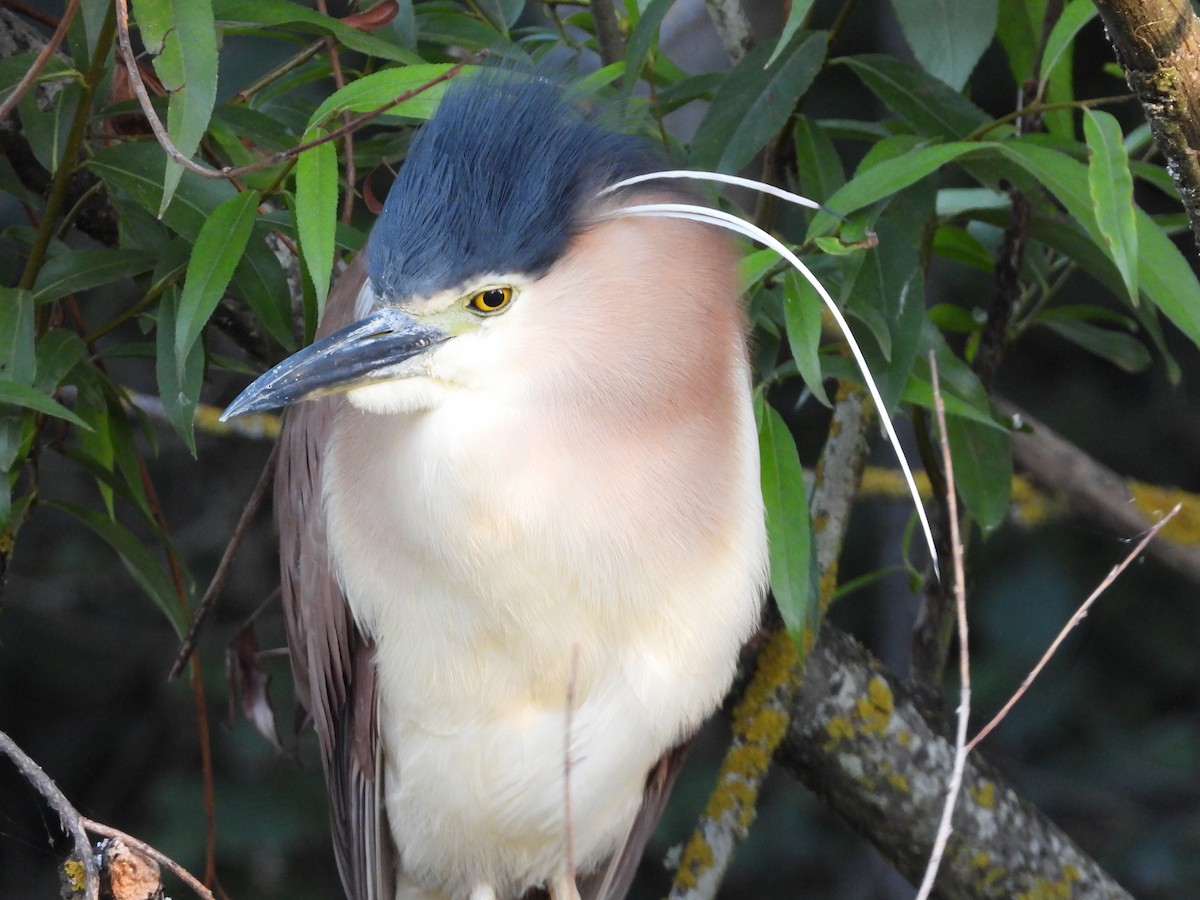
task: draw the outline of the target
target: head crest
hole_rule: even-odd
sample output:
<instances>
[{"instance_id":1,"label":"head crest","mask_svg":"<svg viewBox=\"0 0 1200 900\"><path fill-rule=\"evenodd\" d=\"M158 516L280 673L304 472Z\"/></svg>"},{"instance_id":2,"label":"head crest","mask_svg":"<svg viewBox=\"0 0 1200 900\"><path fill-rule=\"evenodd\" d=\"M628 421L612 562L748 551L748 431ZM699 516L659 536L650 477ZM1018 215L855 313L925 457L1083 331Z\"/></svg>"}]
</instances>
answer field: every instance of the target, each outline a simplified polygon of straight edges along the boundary
<instances>
[{"instance_id":1,"label":"head crest","mask_svg":"<svg viewBox=\"0 0 1200 900\"><path fill-rule=\"evenodd\" d=\"M368 272L378 296L385 299L426 294L460 285L474 277L488 273L517 272L537 275L549 268L581 225L586 208L606 186L662 166L645 140L601 127L567 99L562 88L545 77L498 66L455 79L432 119L417 134L368 243Z\"/></svg>"}]
</instances>

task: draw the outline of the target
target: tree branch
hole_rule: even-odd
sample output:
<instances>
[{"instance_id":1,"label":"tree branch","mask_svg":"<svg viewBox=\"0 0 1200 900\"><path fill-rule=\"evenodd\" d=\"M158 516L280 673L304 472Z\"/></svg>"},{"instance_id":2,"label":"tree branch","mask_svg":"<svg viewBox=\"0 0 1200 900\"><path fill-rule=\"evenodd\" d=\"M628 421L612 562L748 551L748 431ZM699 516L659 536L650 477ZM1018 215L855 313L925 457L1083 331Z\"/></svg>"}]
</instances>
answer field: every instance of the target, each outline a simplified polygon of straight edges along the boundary
<instances>
[{"instance_id":1,"label":"tree branch","mask_svg":"<svg viewBox=\"0 0 1200 900\"><path fill-rule=\"evenodd\" d=\"M931 848L944 797L945 778L953 763L953 742L923 712L916 694L845 634L827 625L808 659L804 679L794 697L789 732L776 758L853 828L863 834L911 881L919 881ZM1129 894L1059 829L1001 779L977 754L968 758L961 797L953 819L954 829L934 892L938 898L1009 898L1019 896L1130 898Z\"/></svg>"},{"instance_id":2,"label":"tree branch","mask_svg":"<svg viewBox=\"0 0 1200 900\"><path fill-rule=\"evenodd\" d=\"M1026 471L1032 481L1046 490L1064 495L1075 514L1097 522L1123 539L1142 533L1164 515L1176 503L1183 502L1183 511L1163 532L1161 539L1152 543L1147 552L1195 583L1200 583L1200 503L1194 495L1186 495L1127 479L1099 463L1045 425L1006 401L995 399L996 406L1002 414L1017 417L1030 430L1012 433L1012 444L1015 463Z\"/></svg>"},{"instance_id":3,"label":"tree branch","mask_svg":"<svg viewBox=\"0 0 1200 900\"><path fill-rule=\"evenodd\" d=\"M1200 23L1187 0L1094 0L1130 86L1141 101L1160 149L1167 160L1167 170L1171 173L1190 221L1194 238L1200 246Z\"/></svg>"}]
</instances>

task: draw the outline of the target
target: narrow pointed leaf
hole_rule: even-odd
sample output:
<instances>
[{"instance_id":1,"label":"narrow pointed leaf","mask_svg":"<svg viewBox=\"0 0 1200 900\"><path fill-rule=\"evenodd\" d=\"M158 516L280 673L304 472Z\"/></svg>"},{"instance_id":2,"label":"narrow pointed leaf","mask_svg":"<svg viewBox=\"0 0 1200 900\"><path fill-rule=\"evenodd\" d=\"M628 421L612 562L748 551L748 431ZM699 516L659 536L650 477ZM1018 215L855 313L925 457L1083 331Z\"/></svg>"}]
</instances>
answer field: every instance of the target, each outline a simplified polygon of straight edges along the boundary
<instances>
[{"instance_id":1,"label":"narrow pointed leaf","mask_svg":"<svg viewBox=\"0 0 1200 900\"><path fill-rule=\"evenodd\" d=\"M83 429L89 428L86 422L50 396L31 386L7 380L0 380L0 404L8 404L32 410L65 420Z\"/></svg>"},{"instance_id":2,"label":"narrow pointed leaf","mask_svg":"<svg viewBox=\"0 0 1200 900\"><path fill-rule=\"evenodd\" d=\"M347 25L336 18L322 14L311 8L285 0L212 0L213 16L226 27L249 26L288 26L306 33L331 35L347 47L369 56L401 62L418 64L423 61L414 53L389 41Z\"/></svg>"},{"instance_id":3,"label":"narrow pointed leaf","mask_svg":"<svg viewBox=\"0 0 1200 900\"><path fill-rule=\"evenodd\" d=\"M242 258L255 221L260 196L256 191L248 190L236 195L220 205L203 225L192 250L175 323L173 352L169 355L175 361L177 380L181 380L188 356L224 293L237 266Z\"/></svg>"},{"instance_id":4,"label":"narrow pointed leaf","mask_svg":"<svg viewBox=\"0 0 1200 900\"><path fill-rule=\"evenodd\" d=\"M889 56L869 54L849 57L839 60L850 67L869 89L918 133L952 140L964 137L991 118L961 93L919 68Z\"/></svg>"},{"instance_id":5,"label":"narrow pointed leaf","mask_svg":"<svg viewBox=\"0 0 1200 900\"><path fill-rule=\"evenodd\" d=\"M1006 431L956 416L947 416L947 429L957 491L974 520L986 531L995 528L1003 522L1010 504L1013 473L1010 436Z\"/></svg>"},{"instance_id":6,"label":"narrow pointed leaf","mask_svg":"<svg viewBox=\"0 0 1200 900\"><path fill-rule=\"evenodd\" d=\"M296 219L303 257L316 292L319 311L323 311L328 291L333 262L338 193L338 167L336 150L332 142L325 142L302 153L297 160L296 173ZM305 141L315 139L321 132L315 129L306 133Z\"/></svg>"},{"instance_id":7,"label":"narrow pointed leaf","mask_svg":"<svg viewBox=\"0 0 1200 900\"><path fill-rule=\"evenodd\" d=\"M167 130L172 142L184 156L191 157L196 151L207 127L216 99L218 61L215 24L211 0L139 0L135 7L144 42L152 55L156 74L169 93ZM184 171L180 165L169 162L165 171L159 214L169 205Z\"/></svg>"},{"instance_id":8,"label":"narrow pointed leaf","mask_svg":"<svg viewBox=\"0 0 1200 900\"><path fill-rule=\"evenodd\" d=\"M97 250L74 250L56 255L48 260L39 273L33 289L34 301L40 303L59 299L69 294L107 284L149 271L153 268L157 257L153 252L143 250L113 248Z\"/></svg>"},{"instance_id":9,"label":"narrow pointed leaf","mask_svg":"<svg viewBox=\"0 0 1200 900\"><path fill-rule=\"evenodd\" d=\"M627 78L626 87L630 92L640 77L642 68L652 49L656 46L663 19L676 0L651 0L641 14L627 44L625 58Z\"/></svg>"},{"instance_id":10,"label":"narrow pointed leaf","mask_svg":"<svg viewBox=\"0 0 1200 900\"><path fill-rule=\"evenodd\" d=\"M963 142L918 146L898 157L883 161L859 173L828 198L825 205L834 212L847 215L882 198L890 196L918 181L948 163L966 154L980 151L985 145ZM838 220L829 213L821 211L815 215L808 231L808 239L827 232Z\"/></svg>"},{"instance_id":11,"label":"narrow pointed leaf","mask_svg":"<svg viewBox=\"0 0 1200 900\"><path fill-rule=\"evenodd\" d=\"M1098 14L1098 10L1091 0L1071 0L1064 8L1048 36L1043 54L1043 60L1040 77L1043 82L1050 78L1060 61L1069 64L1070 56L1068 51L1080 30Z\"/></svg>"},{"instance_id":12,"label":"narrow pointed leaf","mask_svg":"<svg viewBox=\"0 0 1200 900\"><path fill-rule=\"evenodd\" d=\"M691 162L694 167L733 173L747 164L786 123L797 103L810 85L825 59L827 40L824 32L798 37L783 55L763 71L769 48L760 48L746 55L729 74L716 92L708 111L698 129L691 150Z\"/></svg>"},{"instance_id":13,"label":"narrow pointed leaf","mask_svg":"<svg viewBox=\"0 0 1200 900\"><path fill-rule=\"evenodd\" d=\"M1089 151L1088 170L1088 184L1098 228L1120 273L1132 302L1137 302L1137 230L1133 192L1133 182L1121 127L1113 115L1100 111L1084 110L1084 132Z\"/></svg>"},{"instance_id":14,"label":"narrow pointed leaf","mask_svg":"<svg viewBox=\"0 0 1200 900\"><path fill-rule=\"evenodd\" d=\"M762 485L769 543L770 583L778 607L789 632L800 648L805 627L815 628L817 613L814 556L807 491L794 440L782 418L765 400L760 392L755 393L755 410L759 433Z\"/></svg>"},{"instance_id":15,"label":"narrow pointed leaf","mask_svg":"<svg viewBox=\"0 0 1200 900\"><path fill-rule=\"evenodd\" d=\"M203 345L194 341L184 356L176 358L173 337L178 334L177 323L180 302L176 290L170 290L161 300L159 306L157 335L156 370L160 396L166 416L191 453L195 455L194 421L195 411L203 381L204 363Z\"/></svg>"},{"instance_id":16,"label":"narrow pointed leaf","mask_svg":"<svg viewBox=\"0 0 1200 900\"><path fill-rule=\"evenodd\" d=\"M309 118L309 130L313 129L341 112L363 113L377 109L401 95L425 85L451 68L451 64L425 64L398 68L391 68L372 73L349 83L322 102ZM428 88L390 109L388 114L418 119L428 119L436 109L449 84L444 81Z\"/></svg>"},{"instance_id":17,"label":"narrow pointed leaf","mask_svg":"<svg viewBox=\"0 0 1200 900\"><path fill-rule=\"evenodd\" d=\"M821 403L827 407L832 406L824 387L819 352L822 329L821 322L823 302L809 283L793 270L789 269L785 277L784 312L788 342L799 373L813 395Z\"/></svg>"},{"instance_id":18,"label":"narrow pointed leaf","mask_svg":"<svg viewBox=\"0 0 1200 900\"><path fill-rule=\"evenodd\" d=\"M771 65L783 52L791 40L800 28L812 7L814 0L795 0L791 3L787 19L784 24L781 34L767 62L767 66Z\"/></svg>"}]
</instances>

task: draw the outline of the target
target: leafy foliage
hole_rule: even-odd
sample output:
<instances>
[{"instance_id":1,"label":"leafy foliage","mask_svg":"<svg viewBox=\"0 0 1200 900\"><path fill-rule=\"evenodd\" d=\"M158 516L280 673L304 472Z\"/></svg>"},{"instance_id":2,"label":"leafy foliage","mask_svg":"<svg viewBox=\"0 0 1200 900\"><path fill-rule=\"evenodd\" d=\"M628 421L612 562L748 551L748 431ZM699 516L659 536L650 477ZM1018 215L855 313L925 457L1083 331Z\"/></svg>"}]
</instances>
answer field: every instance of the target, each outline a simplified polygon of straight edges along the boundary
<instances>
[{"instance_id":1,"label":"leafy foliage","mask_svg":"<svg viewBox=\"0 0 1200 900\"><path fill-rule=\"evenodd\" d=\"M205 454L194 425L226 372L261 368L311 337L337 264L363 245L387 172L401 165L412 133L433 111L455 66L478 51L540 60L566 48L595 51L592 10L514 0L381 2L382 15L337 18L288 0L135 0L129 22L155 108L179 153L214 173L240 167L237 177L206 177L169 159L152 138L115 45L118 20L110 3L85 0L63 56L52 59L15 113L47 192L12 164L0 168L0 190L23 206L29 220L0 232L3 285L0 292L0 555L7 557L23 526L54 508L101 536L175 630L186 628L182 609L195 601L143 466L156 441L150 415L160 413L189 452ZM1087 0L1071 0L1048 22L1046 0L992 2L892 0L910 55L882 55L845 33L838 4L794 2L779 31L728 69L691 75L658 39L673 0L629 0L616 11L627 40L624 56L578 82L581 102L628 103L629 120L686 165L753 174L816 197L826 209L804 214L766 204L750 214L793 246L849 316L892 416L913 416L920 446L932 440L921 411L934 403L928 356L938 357L959 491L970 519L985 532L998 528L1010 512L1013 471L1008 422L996 414L984 361L1030 341L1075 347L1110 365L1113 378L1159 366L1178 382L1177 354L1200 346L1200 287L1177 239L1185 227L1162 166L1119 82L1099 71L1080 72L1072 62L1096 12ZM756 333L760 438L772 544L773 587L786 623L795 633L819 623L813 537L788 399L807 392L828 406L833 381L862 382L808 286L766 252L747 247L747 292ZM86 505L40 477L49 454L94 485ZM989 48L1002 59L1003 95L1023 98L1015 110L973 76ZM666 117L696 101L707 105L691 140L674 137ZM944 289L963 270L1012 290L987 297ZM0 64L0 101L11 93L33 60L30 53ZM86 212L98 199L116 227L97 227ZM249 45L269 63L249 66L234 57ZM157 393L157 406L130 389L130 378ZM851 23L879 4L846 4ZM852 98L831 109L821 92ZM386 108L348 130L347 121Z\"/></svg>"}]
</instances>

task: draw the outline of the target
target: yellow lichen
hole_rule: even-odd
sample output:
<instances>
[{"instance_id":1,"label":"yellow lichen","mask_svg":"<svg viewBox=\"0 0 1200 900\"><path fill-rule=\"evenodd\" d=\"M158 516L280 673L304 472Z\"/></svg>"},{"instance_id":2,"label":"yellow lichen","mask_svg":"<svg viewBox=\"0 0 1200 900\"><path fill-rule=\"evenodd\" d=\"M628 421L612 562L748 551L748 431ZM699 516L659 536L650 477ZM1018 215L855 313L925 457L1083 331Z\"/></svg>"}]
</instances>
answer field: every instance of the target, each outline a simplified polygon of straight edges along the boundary
<instances>
[{"instance_id":1,"label":"yellow lichen","mask_svg":"<svg viewBox=\"0 0 1200 900\"><path fill-rule=\"evenodd\" d=\"M881 734L885 731L891 719L894 709L893 695L885 680L875 675L868 684L866 696L859 699L855 705L856 717L861 721L863 730L869 733Z\"/></svg>"},{"instance_id":2,"label":"yellow lichen","mask_svg":"<svg viewBox=\"0 0 1200 900\"><path fill-rule=\"evenodd\" d=\"M897 735L897 739L900 746L906 748L910 746L912 742L912 736L910 732L906 730L900 730Z\"/></svg>"},{"instance_id":3,"label":"yellow lichen","mask_svg":"<svg viewBox=\"0 0 1200 900\"><path fill-rule=\"evenodd\" d=\"M1034 885L1030 890L1017 894L1017 900L1069 900L1072 896L1074 883L1080 880L1082 874L1075 866L1065 865L1062 871L1062 877L1055 881L1039 877L1035 881Z\"/></svg>"},{"instance_id":4,"label":"yellow lichen","mask_svg":"<svg viewBox=\"0 0 1200 900\"><path fill-rule=\"evenodd\" d=\"M72 858L65 861L62 866L64 881L71 893L82 893L86 888L86 869L80 860Z\"/></svg>"},{"instance_id":5,"label":"yellow lichen","mask_svg":"<svg viewBox=\"0 0 1200 900\"><path fill-rule=\"evenodd\" d=\"M698 882L698 873L704 871L712 866L714 861L713 852L707 841L702 838L698 830L693 835L684 850L680 864L675 876L675 883L681 887L689 889L697 887Z\"/></svg>"},{"instance_id":6,"label":"yellow lichen","mask_svg":"<svg viewBox=\"0 0 1200 900\"><path fill-rule=\"evenodd\" d=\"M834 716L829 719L825 726L825 730L830 737L833 744L845 740L850 740L854 735L854 728L850 721L847 717L839 716Z\"/></svg>"},{"instance_id":7,"label":"yellow lichen","mask_svg":"<svg viewBox=\"0 0 1200 900\"><path fill-rule=\"evenodd\" d=\"M977 805L989 810L994 809L996 800L996 791L994 782L984 780L978 787L972 785L968 787L968 793Z\"/></svg>"},{"instance_id":8,"label":"yellow lichen","mask_svg":"<svg viewBox=\"0 0 1200 900\"><path fill-rule=\"evenodd\" d=\"M887 780L890 785L898 791L907 794L909 791L909 784L906 777L897 773L892 773L887 775Z\"/></svg>"},{"instance_id":9,"label":"yellow lichen","mask_svg":"<svg viewBox=\"0 0 1200 900\"><path fill-rule=\"evenodd\" d=\"M1180 490L1172 490L1131 480L1128 485L1135 505L1149 523L1158 521L1178 503L1183 505L1180 511L1160 532L1161 537L1176 543L1195 546L1200 543L1200 497Z\"/></svg>"}]
</instances>

